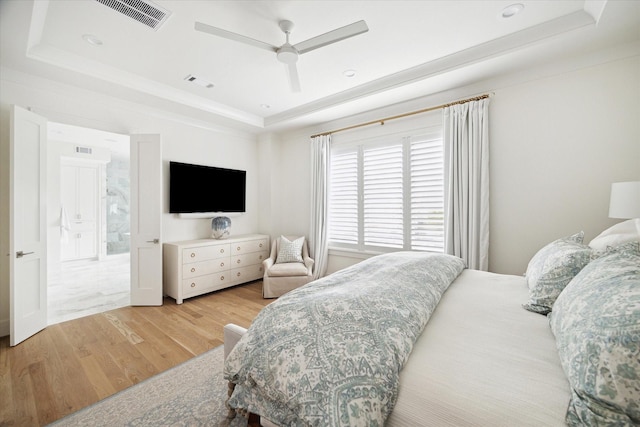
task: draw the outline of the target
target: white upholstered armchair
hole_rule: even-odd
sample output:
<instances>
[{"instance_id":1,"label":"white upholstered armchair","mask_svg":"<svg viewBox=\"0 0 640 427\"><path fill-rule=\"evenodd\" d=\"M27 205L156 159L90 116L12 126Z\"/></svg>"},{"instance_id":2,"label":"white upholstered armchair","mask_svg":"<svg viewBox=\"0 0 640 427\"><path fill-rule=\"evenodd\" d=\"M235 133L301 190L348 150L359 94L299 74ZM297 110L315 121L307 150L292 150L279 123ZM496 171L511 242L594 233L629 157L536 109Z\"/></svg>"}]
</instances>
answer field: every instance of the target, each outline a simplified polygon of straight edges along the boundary
<instances>
[{"instance_id":1,"label":"white upholstered armchair","mask_svg":"<svg viewBox=\"0 0 640 427\"><path fill-rule=\"evenodd\" d=\"M273 239L270 256L263 261L264 272L263 285L263 298L276 298L313 280L312 269L313 271L314 260L309 255L307 242L305 237L293 236L282 236Z\"/></svg>"}]
</instances>

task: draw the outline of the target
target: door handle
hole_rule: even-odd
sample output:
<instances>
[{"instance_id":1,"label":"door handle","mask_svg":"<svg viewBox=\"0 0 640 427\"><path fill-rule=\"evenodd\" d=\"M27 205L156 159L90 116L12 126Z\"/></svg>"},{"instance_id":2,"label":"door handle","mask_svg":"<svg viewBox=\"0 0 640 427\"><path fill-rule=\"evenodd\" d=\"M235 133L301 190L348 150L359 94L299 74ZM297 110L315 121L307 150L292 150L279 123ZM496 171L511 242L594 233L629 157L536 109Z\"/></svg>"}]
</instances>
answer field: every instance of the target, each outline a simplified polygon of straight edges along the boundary
<instances>
[{"instance_id":1,"label":"door handle","mask_svg":"<svg viewBox=\"0 0 640 427\"><path fill-rule=\"evenodd\" d=\"M35 252L29 252L17 251L16 254L16 258L21 258L26 255L32 254Z\"/></svg>"},{"instance_id":2,"label":"door handle","mask_svg":"<svg viewBox=\"0 0 640 427\"><path fill-rule=\"evenodd\" d=\"M145 241L148 243L152 243L157 244L159 243L159 239L157 238L154 239L149 241Z\"/></svg>"}]
</instances>

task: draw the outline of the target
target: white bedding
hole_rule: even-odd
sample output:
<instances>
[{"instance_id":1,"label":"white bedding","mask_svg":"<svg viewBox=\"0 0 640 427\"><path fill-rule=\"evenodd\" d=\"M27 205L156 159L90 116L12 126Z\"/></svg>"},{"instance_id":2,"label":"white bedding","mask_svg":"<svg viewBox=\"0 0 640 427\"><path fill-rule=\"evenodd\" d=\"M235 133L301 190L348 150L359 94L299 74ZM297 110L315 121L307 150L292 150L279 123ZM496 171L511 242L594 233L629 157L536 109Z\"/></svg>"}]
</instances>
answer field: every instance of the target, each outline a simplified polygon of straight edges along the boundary
<instances>
[{"instance_id":1,"label":"white bedding","mask_svg":"<svg viewBox=\"0 0 640 427\"><path fill-rule=\"evenodd\" d=\"M408 360L400 374L398 401L384 426L390 427L429 426L518 426L563 426L570 397L569 384L562 369L547 317L524 309L521 304L528 300L528 289L523 277L468 270L464 270L444 294L421 335L416 342ZM235 325L226 325L225 330L225 351L234 346L245 330ZM274 426L263 418L262 426Z\"/></svg>"},{"instance_id":2,"label":"white bedding","mask_svg":"<svg viewBox=\"0 0 640 427\"><path fill-rule=\"evenodd\" d=\"M398 400L386 426L409 426L422 425L445 426L546 426L565 425L564 420L570 397L569 385L561 366L554 339L546 317L523 309L520 305L529 298L524 277L465 270L453 283L445 293L416 344L401 374Z\"/></svg>"}]
</instances>

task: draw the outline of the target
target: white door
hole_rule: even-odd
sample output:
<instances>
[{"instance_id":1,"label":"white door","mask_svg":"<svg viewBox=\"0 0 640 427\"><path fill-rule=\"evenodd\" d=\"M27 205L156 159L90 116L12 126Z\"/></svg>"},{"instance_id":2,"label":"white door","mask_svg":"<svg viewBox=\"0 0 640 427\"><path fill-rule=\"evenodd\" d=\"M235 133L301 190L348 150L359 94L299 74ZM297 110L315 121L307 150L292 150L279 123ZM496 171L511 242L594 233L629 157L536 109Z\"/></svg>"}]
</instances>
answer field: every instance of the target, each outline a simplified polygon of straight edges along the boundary
<instances>
[{"instance_id":1,"label":"white door","mask_svg":"<svg viewBox=\"0 0 640 427\"><path fill-rule=\"evenodd\" d=\"M160 135L152 134L150 135L131 135L130 169L131 177L131 210L130 214L131 232L131 305L162 305L163 296L162 277L162 244L161 233L162 203L162 164Z\"/></svg>"},{"instance_id":2,"label":"white door","mask_svg":"<svg viewBox=\"0 0 640 427\"><path fill-rule=\"evenodd\" d=\"M46 194L46 162L47 120L31 112L16 106L12 106L10 124L10 299L10 346L15 345L45 328L47 324L47 287Z\"/></svg>"}]
</instances>

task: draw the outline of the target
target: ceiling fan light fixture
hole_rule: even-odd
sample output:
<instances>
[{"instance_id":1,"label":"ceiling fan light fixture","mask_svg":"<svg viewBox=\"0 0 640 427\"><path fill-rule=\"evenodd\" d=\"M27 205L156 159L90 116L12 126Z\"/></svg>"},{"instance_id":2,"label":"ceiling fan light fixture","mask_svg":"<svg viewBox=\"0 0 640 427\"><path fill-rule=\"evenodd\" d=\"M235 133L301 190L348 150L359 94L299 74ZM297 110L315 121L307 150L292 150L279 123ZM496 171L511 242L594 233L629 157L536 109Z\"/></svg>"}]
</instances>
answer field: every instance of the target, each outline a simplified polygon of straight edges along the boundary
<instances>
[{"instance_id":1,"label":"ceiling fan light fixture","mask_svg":"<svg viewBox=\"0 0 640 427\"><path fill-rule=\"evenodd\" d=\"M287 64L295 64L298 59L298 52L293 46L285 44L277 50L277 59L281 62Z\"/></svg>"},{"instance_id":2,"label":"ceiling fan light fixture","mask_svg":"<svg viewBox=\"0 0 640 427\"><path fill-rule=\"evenodd\" d=\"M524 5L520 3L515 3L517 4L512 4L504 8L500 14L501 18L506 19L511 18L519 13L524 9Z\"/></svg>"}]
</instances>

